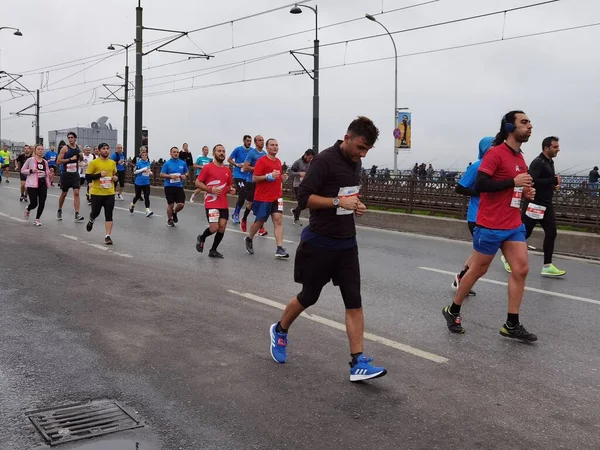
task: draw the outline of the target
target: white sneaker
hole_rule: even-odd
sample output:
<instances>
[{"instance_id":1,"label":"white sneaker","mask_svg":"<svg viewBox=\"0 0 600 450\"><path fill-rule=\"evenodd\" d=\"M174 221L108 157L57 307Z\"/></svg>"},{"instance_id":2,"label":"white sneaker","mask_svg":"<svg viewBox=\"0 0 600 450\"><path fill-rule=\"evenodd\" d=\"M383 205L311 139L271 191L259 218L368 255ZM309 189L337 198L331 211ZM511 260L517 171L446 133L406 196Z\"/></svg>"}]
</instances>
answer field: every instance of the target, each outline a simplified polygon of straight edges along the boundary
<instances>
[{"instance_id":1,"label":"white sneaker","mask_svg":"<svg viewBox=\"0 0 600 450\"><path fill-rule=\"evenodd\" d=\"M38 226L42 226L42 224L40 220L39 219L35 219L34 221L34 225L40 227Z\"/></svg>"},{"instance_id":2,"label":"white sneaker","mask_svg":"<svg viewBox=\"0 0 600 450\"><path fill-rule=\"evenodd\" d=\"M190 198L190 203L194 203L196 196L196 195L197 194L193 193Z\"/></svg>"},{"instance_id":3,"label":"white sneaker","mask_svg":"<svg viewBox=\"0 0 600 450\"><path fill-rule=\"evenodd\" d=\"M147 209L146 212L146 217L151 217L153 215L153 211L152 211L149 209Z\"/></svg>"},{"instance_id":4,"label":"white sneaker","mask_svg":"<svg viewBox=\"0 0 600 450\"><path fill-rule=\"evenodd\" d=\"M122 201L124 201L124 199L121 194L117 194L117 200Z\"/></svg>"}]
</instances>

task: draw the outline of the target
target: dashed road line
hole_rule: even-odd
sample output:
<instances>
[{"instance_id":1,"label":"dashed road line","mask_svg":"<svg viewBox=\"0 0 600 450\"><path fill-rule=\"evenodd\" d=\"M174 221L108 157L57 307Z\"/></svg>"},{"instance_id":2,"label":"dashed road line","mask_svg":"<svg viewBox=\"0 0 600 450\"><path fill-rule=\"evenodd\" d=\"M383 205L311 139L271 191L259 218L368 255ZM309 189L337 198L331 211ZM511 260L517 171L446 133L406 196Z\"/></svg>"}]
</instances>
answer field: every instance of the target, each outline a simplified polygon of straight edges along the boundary
<instances>
[{"instance_id":1,"label":"dashed road line","mask_svg":"<svg viewBox=\"0 0 600 450\"><path fill-rule=\"evenodd\" d=\"M75 236L63 234L59 235L63 237L83 244L96 249L118 256L126 258L133 258L133 255L118 252L108 248L99 244L91 243L81 239Z\"/></svg>"}]
</instances>

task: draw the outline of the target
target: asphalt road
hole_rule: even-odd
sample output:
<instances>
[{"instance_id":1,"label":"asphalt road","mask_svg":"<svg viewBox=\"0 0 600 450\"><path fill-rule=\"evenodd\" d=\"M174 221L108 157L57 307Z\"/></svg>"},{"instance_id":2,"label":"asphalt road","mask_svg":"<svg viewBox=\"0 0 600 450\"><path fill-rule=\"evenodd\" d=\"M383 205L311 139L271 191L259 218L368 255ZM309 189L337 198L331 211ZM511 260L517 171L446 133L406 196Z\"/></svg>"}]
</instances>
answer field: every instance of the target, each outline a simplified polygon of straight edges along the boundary
<instances>
[{"instance_id":1,"label":"asphalt road","mask_svg":"<svg viewBox=\"0 0 600 450\"><path fill-rule=\"evenodd\" d=\"M319 302L291 328L287 364L277 366L269 355L268 327L279 318L280 308L300 289L293 281L293 258L301 230L287 216L284 227L290 261L275 260L273 239L255 238L255 256L246 254L240 229L230 224L220 248L226 259L214 260L195 251L195 237L207 226L202 206L187 204L176 228L167 228L163 199L152 197L153 219L126 211L130 194L115 212L114 247L105 248L102 215L91 233L73 219L72 201L66 200L62 222L55 221L58 189L52 188L41 228L23 222L24 205L18 202L17 182L0 187L0 305L0 450L44 448L43 441L25 417L24 411L90 399L115 398L137 412L148 427L62 447L66 449L136 449L197 449L333 449L369 447L381 449L600 449L600 365L597 317L600 310L599 264L573 259L556 259L556 264L569 272L564 279L550 280L539 277L542 258L537 254L530 255L531 272L521 314L522 323L540 337L534 346L505 339L497 332L506 317L506 275L498 259L463 308L464 336L450 335L440 311L452 299L451 274L460 268L471 247L466 243L386 231L359 229L359 242L367 333L366 352L389 370L387 377L355 385L348 381L348 346L343 326L344 312L339 292L329 285ZM84 205L81 213L88 219L89 207Z\"/></svg>"}]
</instances>

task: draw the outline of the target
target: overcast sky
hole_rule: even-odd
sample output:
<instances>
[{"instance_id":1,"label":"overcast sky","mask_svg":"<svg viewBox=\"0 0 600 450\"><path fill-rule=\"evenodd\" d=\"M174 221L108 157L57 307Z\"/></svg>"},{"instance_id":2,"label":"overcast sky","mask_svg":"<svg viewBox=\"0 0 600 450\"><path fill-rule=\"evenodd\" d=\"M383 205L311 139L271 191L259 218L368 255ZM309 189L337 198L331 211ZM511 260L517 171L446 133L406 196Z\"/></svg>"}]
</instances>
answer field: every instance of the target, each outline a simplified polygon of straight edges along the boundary
<instances>
[{"instance_id":1,"label":"overcast sky","mask_svg":"<svg viewBox=\"0 0 600 450\"><path fill-rule=\"evenodd\" d=\"M462 168L476 157L479 138L497 132L502 115L511 109L524 109L533 122L533 137L523 148L528 161L539 153L542 138L552 134L560 136L562 151L556 162L558 170L583 171L600 162L594 136L600 114L600 58L596 44L600 41L600 26L580 29L399 58L399 106L411 108L413 151L399 154L400 168L405 169L417 162L432 162L436 168ZM218 86L214 84L287 73L301 68L288 51L312 46L313 32L255 45L233 48L248 43L314 27L314 14L305 8L302 15L291 15L286 9L193 34L165 47L173 51L214 53L215 58L187 60L180 55L154 52L144 59L145 94L161 94L144 97L144 126L148 127L151 158L167 157L169 147L188 142L195 157L203 145L224 144L228 152L241 143L244 134L278 138L281 160L290 163L312 144L312 81L306 74ZM19 27L24 37L13 36L9 30L0 31L1 70L13 73L30 72L20 80L30 89L42 88L41 135L47 140L49 130L88 125L103 114L122 133L123 103L102 104L100 98L108 94L101 83L120 83L115 74L124 72L125 52L106 52L109 43L127 44L135 38L135 0L105 0L98 2L75 0L3 0L0 26ZM320 146L322 150L342 137L349 122L357 115L369 115L380 129L380 138L363 165L393 166L394 59L360 64L351 63L393 56L392 42L386 37L321 48L321 119ZM600 22L599 0L562 0L555 3L485 18L394 35L400 56L415 53L505 38ZM231 0L212 2L189 0L142 0L145 26L187 31L292 3L285 0ZM427 5L376 16L391 32L539 2L520 0L441 0ZM319 7L319 26L325 25L428 1L414 0L323 0L306 4ZM34 134L30 117L13 118L9 115L33 103L30 96L13 100L9 92L1 91L2 138L33 142ZM379 25L365 19L322 29L319 34L321 45L384 32ZM57 70L46 67L93 55L109 56L104 60ZM284 54L213 73L204 69L280 53ZM134 99L129 102L129 148L133 151ZM144 31L145 42L170 36L164 33ZM130 79L134 81L135 53L130 51ZM305 56L303 62L312 69L312 58ZM325 68L346 63L344 67Z\"/></svg>"}]
</instances>

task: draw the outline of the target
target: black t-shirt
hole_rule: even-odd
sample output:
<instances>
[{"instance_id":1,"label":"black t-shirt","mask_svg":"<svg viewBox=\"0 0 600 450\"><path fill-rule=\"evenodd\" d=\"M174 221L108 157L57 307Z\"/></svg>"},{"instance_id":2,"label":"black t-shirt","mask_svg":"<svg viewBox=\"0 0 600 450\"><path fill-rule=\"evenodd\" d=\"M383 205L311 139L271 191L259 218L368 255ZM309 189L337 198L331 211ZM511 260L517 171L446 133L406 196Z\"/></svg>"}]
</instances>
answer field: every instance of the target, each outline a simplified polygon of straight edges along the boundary
<instances>
[{"instance_id":1,"label":"black t-shirt","mask_svg":"<svg viewBox=\"0 0 600 450\"><path fill-rule=\"evenodd\" d=\"M18 164L19 169L23 167L24 163L26 162L29 157L22 153L16 159L16 161Z\"/></svg>"},{"instance_id":2,"label":"black t-shirt","mask_svg":"<svg viewBox=\"0 0 600 450\"><path fill-rule=\"evenodd\" d=\"M193 158L191 152L187 151L180 151L179 158L180 159L184 161L188 167L188 168L192 167L194 163Z\"/></svg>"},{"instance_id":3,"label":"black t-shirt","mask_svg":"<svg viewBox=\"0 0 600 450\"><path fill-rule=\"evenodd\" d=\"M599 181L600 177L599 171L597 170L591 170L589 174L589 182L592 183L596 183Z\"/></svg>"},{"instance_id":4,"label":"black t-shirt","mask_svg":"<svg viewBox=\"0 0 600 450\"><path fill-rule=\"evenodd\" d=\"M558 185L558 180L555 174L554 163L552 159L549 159L542 153L530 163L528 172L532 177L536 191L534 203L544 206L549 206L552 202L554 191L554 186Z\"/></svg>"},{"instance_id":5,"label":"black t-shirt","mask_svg":"<svg viewBox=\"0 0 600 450\"><path fill-rule=\"evenodd\" d=\"M310 195L315 195L333 198L343 196L344 194L351 195L360 188L361 180L361 162L354 163L343 156L340 146L343 141L337 141L335 145L321 152L315 156L298 191L298 202L302 208L306 208ZM344 214L345 211L340 208L310 210L309 230L316 234L338 239L354 237L356 233L354 217L354 211Z\"/></svg>"}]
</instances>

